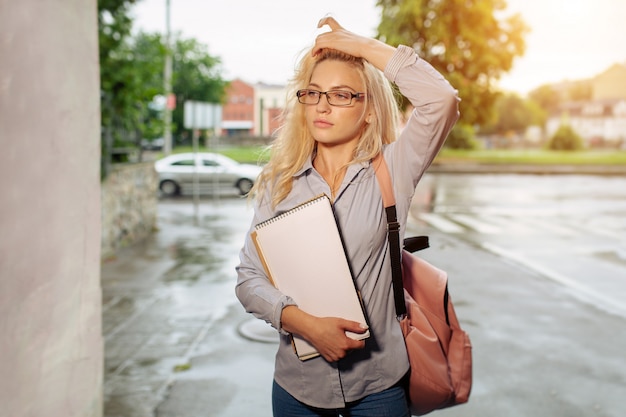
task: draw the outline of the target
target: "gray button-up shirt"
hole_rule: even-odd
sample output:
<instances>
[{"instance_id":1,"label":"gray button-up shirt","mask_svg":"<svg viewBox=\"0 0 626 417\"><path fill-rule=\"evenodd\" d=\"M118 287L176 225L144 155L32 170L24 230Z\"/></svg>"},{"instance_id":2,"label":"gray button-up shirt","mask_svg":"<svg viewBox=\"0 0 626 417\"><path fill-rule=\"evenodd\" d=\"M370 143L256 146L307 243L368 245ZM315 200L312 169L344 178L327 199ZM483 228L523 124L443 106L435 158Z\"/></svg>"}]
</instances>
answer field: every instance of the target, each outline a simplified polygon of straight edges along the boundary
<instances>
[{"instance_id":1,"label":"gray button-up shirt","mask_svg":"<svg viewBox=\"0 0 626 417\"><path fill-rule=\"evenodd\" d=\"M331 364L321 357L300 362L292 347L288 334L280 328L282 308L295 302L270 284L249 234L241 251L236 292L239 299L247 311L264 320L281 332L281 338L276 357L274 378L278 384L299 400L312 406L327 408L341 408L348 402L356 401L370 394L382 391L399 381L409 368L403 337L396 318L391 281L391 270L386 229L386 219L381 195L374 171L370 163L350 165L333 205L357 287L361 293L371 335L366 341L364 349L352 351L342 360ZM417 56L412 48L400 46L383 72L412 103L415 109L397 141L385 146L383 152L391 173L402 238L411 200L419 180L432 161L458 117L458 99L456 91L432 66ZM293 190L273 211L265 197L263 205L256 205L252 226L277 215L322 193L331 194L328 185L309 160L293 178Z\"/></svg>"}]
</instances>

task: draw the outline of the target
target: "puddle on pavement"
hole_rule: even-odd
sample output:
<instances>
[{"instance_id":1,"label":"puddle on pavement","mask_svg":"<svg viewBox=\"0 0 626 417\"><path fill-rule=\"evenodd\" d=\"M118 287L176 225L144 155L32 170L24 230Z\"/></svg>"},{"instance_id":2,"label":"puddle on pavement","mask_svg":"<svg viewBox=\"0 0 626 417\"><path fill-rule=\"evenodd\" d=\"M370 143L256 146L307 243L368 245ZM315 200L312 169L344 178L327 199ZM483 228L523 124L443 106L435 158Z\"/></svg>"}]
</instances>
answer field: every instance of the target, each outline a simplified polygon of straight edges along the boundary
<instances>
[{"instance_id":1,"label":"puddle on pavement","mask_svg":"<svg viewBox=\"0 0 626 417\"><path fill-rule=\"evenodd\" d=\"M142 367L151 367L158 363L160 361L157 359L141 359L136 362L137 366Z\"/></svg>"},{"instance_id":2,"label":"puddle on pavement","mask_svg":"<svg viewBox=\"0 0 626 417\"><path fill-rule=\"evenodd\" d=\"M221 261L211 253L211 246L212 242L208 239L202 239L202 241L179 240L175 245L175 253L176 258L179 263L191 263L209 265Z\"/></svg>"},{"instance_id":3,"label":"puddle on pavement","mask_svg":"<svg viewBox=\"0 0 626 417\"><path fill-rule=\"evenodd\" d=\"M607 251L605 252L596 252L594 255L598 258L604 260L621 265L626 265L626 255L623 253L619 253L615 251Z\"/></svg>"},{"instance_id":4,"label":"puddle on pavement","mask_svg":"<svg viewBox=\"0 0 626 417\"><path fill-rule=\"evenodd\" d=\"M173 218L174 222L178 224L193 224L200 229L200 233L184 238L179 238L169 249L170 254L175 259L176 265L166 272L163 278L165 282L181 282L194 283L207 280L211 282L221 281L229 278L218 272L227 260L222 246L232 243L234 229L222 215L210 214L196 220L193 216L181 216ZM236 256L236 252L231 255Z\"/></svg>"},{"instance_id":5,"label":"puddle on pavement","mask_svg":"<svg viewBox=\"0 0 626 417\"><path fill-rule=\"evenodd\" d=\"M131 360L119 373L120 376L131 377L145 377L147 384L152 378L169 376L172 373L176 366L184 365L185 361L181 358L173 357L168 357L166 358L144 358Z\"/></svg>"},{"instance_id":6,"label":"puddle on pavement","mask_svg":"<svg viewBox=\"0 0 626 417\"><path fill-rule=\"evenodd\" d=\"M136 298L129 296L113 296L111 297L107 297L107 301L105 304L103 301L103 311L106 307L106 310L114 308L117 315L121 317L129 317L142 307Z\"/></svg>"},{"instance_id":7,"label":"puddle on pavement","mask_svg":"<svg viewBox=\"0 0 626 417\"><path fill-rule=\"evenodd\" d=\"M183 282L194 283L201 280L204 281L208 279L212 282L219 279L220 275L215 272L218 272L224 262L224 258L215 255L213 248L216 243L211 236L203 236L198 238L186 239L179 239L175 244L170 247L170 252L175 259L176 265L166 272L163 277L164 281L169 282Z\"/></svg>"}]
</instances>

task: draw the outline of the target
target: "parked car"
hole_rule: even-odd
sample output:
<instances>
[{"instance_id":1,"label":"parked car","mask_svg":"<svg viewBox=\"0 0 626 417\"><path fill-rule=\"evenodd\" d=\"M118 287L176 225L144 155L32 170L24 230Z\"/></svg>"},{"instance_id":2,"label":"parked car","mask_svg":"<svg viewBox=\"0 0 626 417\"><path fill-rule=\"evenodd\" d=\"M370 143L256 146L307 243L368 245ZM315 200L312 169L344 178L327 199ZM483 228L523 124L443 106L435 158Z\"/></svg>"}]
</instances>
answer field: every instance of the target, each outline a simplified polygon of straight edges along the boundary
<instances>
[{"instance_id":1,"label":"parked car","mask_svg":"<svg viewBox=\"0 0 626 417\"><path fill-rule=\"evenodd\" d=\"M242 164L221 154L211 153L181 153L167 156L155 162L155 169L159 176L159 188L163 195L169 196L192 193L196 175L200 193L204 193L210 190L214 191L219 188L236 188L242 196L249 192L261 171L262 167L250 164Z\"/></svg>"},{"instance_id":2,"label":"parked car","mask_svg":"<svg viewBox=\"0 0 626 417\"><path fill-rule=\"evenodd\" d=\"M154 150L159 151L163 149L165 142L164 138L156 138L154 139L144 139L141 141L141 145L142 149L147 150Z\"/></svg>"}]
</instances>

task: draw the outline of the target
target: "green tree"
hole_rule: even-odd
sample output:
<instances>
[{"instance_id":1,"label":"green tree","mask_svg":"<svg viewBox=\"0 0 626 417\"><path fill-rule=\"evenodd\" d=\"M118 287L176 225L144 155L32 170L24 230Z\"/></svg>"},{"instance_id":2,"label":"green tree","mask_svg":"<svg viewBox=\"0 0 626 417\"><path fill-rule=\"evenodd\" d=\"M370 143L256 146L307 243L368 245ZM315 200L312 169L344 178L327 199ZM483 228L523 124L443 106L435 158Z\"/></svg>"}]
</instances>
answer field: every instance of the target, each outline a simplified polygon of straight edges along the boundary
<instances>
[{"instance_id":1,"label":"green tree","mask_svg":"<svg viewBox=\"0 0 626 417\"><path fill-rule=\"evenodd\" d=\"M125 40L130 34L132 26L132 20L128 14L129 9L137 0L98 0L98 19L99 41L99 51L100 63L106 62L111 53L117 49Z\"/></svg>"},{"instance_id":2,"label":"green tree","mask_svg":"<svg viewBox=\"0 0 626 417\"><path fill-rule=\"evenodd\" d=\"M453 128L446 140L446 146L453 149L463 149L470 150L475 149L479 147L478 143L476 142L474 129L470 126L466 124L461 124L457 123Z\"/></svg>"},{"instance_id":3,"label":"green tree","mask_svg":"<svg viewBox=\"0 0 626 417\"><path fill-rule=\"evenodd\" d=\"M531 116L531 125L538 126L544 128L548 117L548 113L536 102L532 99L528 98L525 103L528 110Z\"/></svg>"},{"instance_id":4,"label":"green tree","mask_svg":"<svg viewBox=\"0 0 626 417\"><path fill-rule=\"evenodd\" d=\"M155 97L164 93L163 76L165 47L159 34L140 33L132 37L132 22L129 12L137 0L98 0L99 44L101 87L101 113L103 142L104 174L113 148L138 145L141 138L152 138L162 135L163 124L161 118L161 110L153 106ZM177 98L177 107L173 115L175 131L180 138L183 131L183 102L190 99L218 103L224 99L226 83L220 76L221 68L219 59L208 54L207 47L192 39L185 40L178 37L174 45L173 91Z\"/></svg>"},{"instance_id":5,"label":"green tree","mask_svg":"<svg viewBox=\"0 0 626 417\"><path fill-rule=\"evenodd\" d=\"M98 0L100 74L101 88L102 159L102 174L106 177L111 162L124 161L128 159L128 148L138 147L145 134L154 135L163 125L155 116L155 110L150 108L149 104L157 93L162 90L162 67L156 66L154 57L162 55L164 51L160 44L158 35L144 36L134 39L131 34L133 22L129 12L136 0Z\"/></svg>"},{"instance_id":6,"label":"green tree","mask_svg":"<svg viewBox=\"0 0 626 417\"><path fill-rule=\"evenodd\" d=\"M550 139L547 145L548 149L563 151L575 151L582 150L584 147L583 140L573 128L569 124L563 123Z\"/></svg>"},{"instance_id":7,"label":"green tree","mask_svg":"<svg viewBox=\"0 0 626 417\"><path fill-rule=\"evenodd\" d=\"M481 133L486 134L493 134L506 135L511 133L522 134L529 126L534 125L542 126L545 122L546 114L531 100L524 100L519 95L512 93L498 95L494 105L494 120L481 127Z\"/></svg>"},{"instance_id":8,"label":"green tree","mask_svg":"<svg viewBox=\"0 0 626 417\"><path fill-rule=\"evenodd\" d=\"M557 93L551 85L543 85L533 90L528 94L529 98L539 105L544 111L550 114L557 111L562 100L558 92Z\"/></svg>"},{"instance_id":9,"label":"green tree","mask_svg":"<svg viewBox=\"0 0 626 417\"><path fill-rule=\"evenodd\" d=\"M173 71L172 90L176 97L176 107L172 115L175 136L180 142L186 137L184 126L184 103L188 100L192 100L213 103L223 103L226 97L226 89L228 82L221 77L221 60L217 57L211 56L206 45L200 43L194 39L184 39L177 35L173 46Z\"/></svg>"},{"instance_id":10,"label":"green tree","mask_svg":"<svg viewBox=\"0 0 626 417\"><path fill-rule=\"evenodd\" d=\"M113 132L119 130L130 127L126 121L129 110L132 114L134 101L130 93L129 74L133 74L132 61L129 56L126 44L132 28L132 20L129 15L129 10L136 0L98 0L99 57L100 63L101 107L101 122L103 126L103 134L107 139L108 147L113 146L113 140L118 142L123 139Z\"/></svg>"},{"instance_id":11,"label":"green tree","mask_svg":"<svg viewBox=\"0 0 626 417\"><path fill-rule=\"evenodd\" d=\"M518 14L507 17L497 17L506 7L506 2L501 0L378 0L377 5L382 8L381 21L378 27L378 38L393 45L404 44L412 47L448 79L454 87L458 89L462 100L460 104L461 118L459 123L471 126L485 124L493 118L491 114L496 95L493 83L504 73L511 69L515 57L523 55L525 48L524 36L529 29Z\"/></svg>"},{"instance_id":12,"label":"green tree","mask_svg":"<svg viewBox=\"0 0 626 417\"><path fill-rule=\"evenodd\" d=\"M161 41L161 35L157 33L148 33L140 32L129 42L129 52L135 71L132 77L133 81L136 85L137 101L135 106L139 111L138 129L141 133L141 137L152 139L163 135L163 122L161 114L162 109L156 107L154 101L156 97L163 94L163 64L165 53L165 47Z\"/></svg>"},{"instance_id":13,"label":"green tree","mask_svg":"<svg viewBox=\"0 0 626 417\"><path fill-rule=\"evenodd\" d=\"M592 99L592 86L590 82L586 81L579 81L573 83L567 90L568 99L572 101L586 101Z\"/></svg>"}]
</instances>

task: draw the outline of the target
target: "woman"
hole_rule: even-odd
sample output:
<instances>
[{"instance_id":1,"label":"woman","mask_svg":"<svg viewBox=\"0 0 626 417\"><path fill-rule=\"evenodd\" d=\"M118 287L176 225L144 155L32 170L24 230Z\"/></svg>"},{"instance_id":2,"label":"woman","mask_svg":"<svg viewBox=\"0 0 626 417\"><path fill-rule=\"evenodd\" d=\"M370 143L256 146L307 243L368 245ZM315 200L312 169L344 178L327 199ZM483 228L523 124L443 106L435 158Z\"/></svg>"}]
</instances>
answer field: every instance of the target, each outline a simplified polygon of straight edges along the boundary
<instances>
[{"instance_id":1,"label":"woman","mask_svg":"<svg viewBox=\"0 0 626 417\"><path fill-rule=\"evenodd\" d=\"M256 199L253 226L323 193L330 196L357 287L361 294L368 321L367 325L332 317L315 317L299 309L294 301L271 285L249 235L241 252L236 293L245 309L274 326L282 335L276 358L272 398L274 416L410 416L401 382L409 367L403 337L395 315L384 211L380 192L371 161L381 151L391 172L402 237L411 200L418 181L432 161L458 117L456 92L441 75L406 46L393 47L376 40L359 36L343 29L332 17L320 20L318 27L328 25L331 30L318 36L310 53L302 58L291 85L293 92L286 107L284 123L272 147L271 157L252 191ZM396 141L399 115L390 82L394 82L416 108ZM290 344L290 332L304 337L321 353L320 357L300 362ZM346 337L345 332L363 333L369 327L370 337L359 341Z\"/></svg>"}]
</instances>

